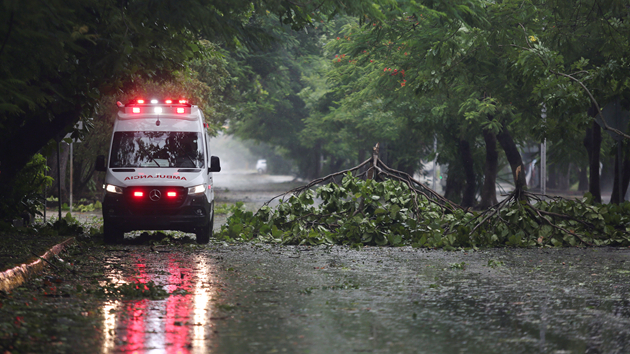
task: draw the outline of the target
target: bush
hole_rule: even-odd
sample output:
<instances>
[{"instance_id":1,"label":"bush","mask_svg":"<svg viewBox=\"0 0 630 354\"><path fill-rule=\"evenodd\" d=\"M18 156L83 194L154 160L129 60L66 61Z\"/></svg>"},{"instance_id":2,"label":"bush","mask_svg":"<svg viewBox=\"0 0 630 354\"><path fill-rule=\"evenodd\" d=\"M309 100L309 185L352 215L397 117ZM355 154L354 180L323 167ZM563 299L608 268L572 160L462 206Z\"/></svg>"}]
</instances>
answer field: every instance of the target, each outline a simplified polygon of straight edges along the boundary
<instances>
[{"instance_id":1,"label":"bush","mask_svg":"<svg viewBox=\"0 0 630 354\"><path fill-rule=\"evenodd\" d=\"M11 225L12 220L29 215L41 214L40 210L43 205L42 191L44 187L52 185L53 180L51 176L46 176L47 169L46 160L41 154L35 154L31 160L17 175L12 185L5 189L5 197L0 199L0 215L3 215L4 226Z\"/></svg>"},{"instance_id":2,"label":"bush","mask_svg":"<svg viewBox=\"0 0 630 354\"><path fill-rule=\"evenodd\" d=\"M340 244L354 246L372 245L377 246L410 246L448 249L485 247L582 246L630 246L630 201L619 205L594 204L589 193L581 200L566 200L562 199L532 203L514 199L498 210L491 209L483 213L458 209L444 209L420 195L414 194L406 184L392 180L377 182L373 180L361 180L348 174L339 185L330 183L319 188L315 191L307 190L282 201L275 207L264 206L255 213L245 211L239 203L232 208L232 214L217 236L227 241L255 241L299 245Z\"/></svg>"}]
</instances>

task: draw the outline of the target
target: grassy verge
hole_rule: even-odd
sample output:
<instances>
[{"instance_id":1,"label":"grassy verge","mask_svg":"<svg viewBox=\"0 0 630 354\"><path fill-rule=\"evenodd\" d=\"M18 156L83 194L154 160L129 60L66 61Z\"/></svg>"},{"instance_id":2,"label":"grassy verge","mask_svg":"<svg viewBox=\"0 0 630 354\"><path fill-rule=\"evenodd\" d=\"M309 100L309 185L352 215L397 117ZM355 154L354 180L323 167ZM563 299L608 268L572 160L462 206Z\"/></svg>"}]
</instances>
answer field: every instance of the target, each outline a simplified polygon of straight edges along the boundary
<instances>
[{"instance_id":1,"label":"grassy verge","mask_svg":"<svg viewBox=\"0 0 630 354\"><path fill-rule=\"evenodd\" d=\"M23 263L37 256L41 256L53 246L62 242L68 238L68 236L48 235L44 236L33 233L0 234L0 271L6 270Z\"/></svg>"},{"instance_id":2,"label":"grassy verge","mask_svg":"<svg viewBox=\"0 0 630 354\"><path fill-rule=\"evenodd\" d=\"M79 236L89 234L98 234L102 223L98 220L92 220L88 222L80 222L69 213L59 221L56 220L52 223L35 223L32 227L26 228L14 228L0 232L0 271L4 271L29 261L37 256L41 256L53 246L62 242L72 236Z\"/></svg>"}]
</instances>

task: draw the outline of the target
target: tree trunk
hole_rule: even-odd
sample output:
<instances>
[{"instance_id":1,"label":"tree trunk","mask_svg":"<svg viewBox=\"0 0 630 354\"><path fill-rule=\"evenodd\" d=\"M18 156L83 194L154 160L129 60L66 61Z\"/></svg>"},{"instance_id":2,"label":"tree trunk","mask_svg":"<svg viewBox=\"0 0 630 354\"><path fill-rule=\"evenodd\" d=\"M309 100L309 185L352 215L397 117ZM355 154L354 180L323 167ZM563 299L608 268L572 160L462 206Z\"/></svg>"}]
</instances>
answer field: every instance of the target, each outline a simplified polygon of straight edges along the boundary
<instances>
[{"instance_id":1,"label":"tree trunk","mask_svg":"<svg viewBox=\"0 0 630 354\"><path fill-rule=\"evenodd\" d=\"M619 179L619 163L622 158L619 154L615 154L614 164L614 168L613 187L611 193L610 204L618 204L623 201L623 196L620 200L619 193L621 181Z\"/></svg>"},{"instance_id":2,"label":"tree trunk","mask_svg":"<svg viewBox=\"0 0 630 354\"><path fill-rule=\"evenodd\" d=\"M339 158L331 157L330 169L330 173L333 173L341 170L342 165L343 167L344 160L343 158Z\"/></svg>"},{"instance_id":3,"label":"tree trunk","mask_svg":"<svg viewBox=\"0 0 630 354\"><path fill-rule=\"evenodd\" d=\"M502 130L496 136L497 140L504 151L511 168L515 185L515 189L518 193L517 197L521 199L525 198L519 193L522 191L527 189L527 185L525 175L525 170L520 153L506 126L504 126Z\"/></svg>"},{"instance_id":4,"label":"tree trunk","mask_svg":"<svg viewBox=\"0 0 630 354\"><path fill-rule=\"evenodd\" d=\"M379 158L385 165L389 166L391 165L390 160L388 154L388 144L387 142L383 142L379 144Z\"/></svg>"},{"instance_id":5,"label":"tree trunk","mask_svg":"<svg viewBox=\"0 0 630 354\"><path fill-rule=\"evenodd\" d=\"M74 176L78 176L78 178L74 177L76 181L73 192L75 195L79 195L87 189L87 185L95 174L95 164L92 162L88 162L86 161L77 163L75 158L75 166L77 166L74 172Z\"/></svg>"},{"instance_id":6,"label":"tree trunk","mask_svg":"<svg viewBox=\"0 0 630 354\"><path fill-rule=\"evenodd\" d=\"M67 167L69 159L69 145L62 142L59 149L61 154L59 163L60 171L60 175L58 172L58 165L57 158L59 157L57 153L57 149L54 150L49 162L51 166L51 169L49 174L54 180L52 187L49 188L50 194L59 198L61 204L67 200L68 193L67 186ZM59 183L61 183L61 196L58 195L58 189ZM59 174L61 178L59 181Z\"/></svg>"},{"instance_id":7,"label":"tree trunk","mask_svg":"<svg viewBox=\"0 0 630 354\"><path fill-rule=\"evenodd\" d=\"M321 142L317 142L315 145L315 149L312 153L312 159L313 165L312 174L309 179L315 179L321 177L321 157L322 159L321 150Z\"/></svg>"},{"instance_id":8,"label":"tree trunk","mask_svg":"<svg viewBox=\"0 0 630 354\"><path fill-rule=\"evenodd\" d=\"M589 192L592 194L594 203L601 203L600 171L600 154L602 138L601 135L601 129L597 122L593 120L591 127L587 131L584 141L584 145L587 150L589 158ZM592 106L588 111L589 116L593 117L597 114L596 109Z\"/></svg>"},{"instance_id":9,"label":"tree trunk","mask_svg":"<svg viewBox=\"0 0 630 354\"><path fill-rule=\"evenodd\" d=\"M485 143L486 153L486 157L484 169L484 183L481 192L481 201L479 207L481 209L486 209L498 203L496 196L496 178L498 170L498 155L496 141L496 136L490 131L483 129L483 135Z\"/></svg>"},{"instance_id":10,"label":"tree trunk","mask_svg":"<svg viewBox=\"0 0 630 354\"><path fill-rule=\"evenodd\" d=\"M578 169L579 181L578 187L578 191L584 191L588 190L588 168L585 166L583 166Z\"/></svg>"},{"instance_id":11,"label":"tree trunk","mask_svg":"<svg viewBox=\"0 0 630 354\"><path fill-rule=\"evenodd\" d=\"M628 152L626 147L626 152L624 153L623 170L623 175L622 194L625 198L625 196L627 192L630 181L630 152Z\"/></svg>"},{"instance_id":12,"label":"tree trunk","mask_svg":"<svg viewBox=\"0 0 630 354\"><path fill-rule=\"evenodd\" d=\"M618 204L624 201L630 179L630 157L628 153L624 153L622 149L621 157L616 154L615 159L615 167L613 187L611 197L610 204ZM619 178L619 170L618 168L619 158L622 158L622 173L621 184ZM619 197L619 188L621 188L621 200Z\"/></svg>"},{"instance_id":13,"label":"tree trunk","mask_svg":"<svg viewBox=\"0 0 630 354\"><path fill-rule=\"evenodd\" d=\"M360 164L364 162L367 158L367 151L364 149L359 149L358 152L358 163L356 164Z\"/></svg>"},{"instance_id":14,"label":"tree trunk","mask_svg":"<svg viewBox=\"0 0 630 354\"><path fill-rule=\"evenodd\" d=\"M569 165L565 171L562 171L559 167L558 172L558 189L562 190L563 191L569 190L570 186L570 184L569 177L571 168L571 164L569 164Z\"/></svg>"},{"instance_id":15,"label":"tree trunk","mask_svg":"<svg viewBox=\"0 0 630 354\"><path fill-rule=\"evenodd\" d=\"M473 158L469 142L462 138L460 138L459 145L459 150L466 179L466 186L463 194L461 206L464 207L470 207L474 206L475 200L475 196L476 188Z\"/></svg>"},{"instance_id":16,"label":"tree trunk","mask_svg":"<svg viewBox=\"0 0 630 354\"><path fill-rule=\"evenodd\" d=\"M558 189L558 184L559 186L558 180L557 165L555 164L548 164L548 177L547 188L550 189Z\"/></svg>"},{"instance_id":17,"label":"tree trunk","mask_svg":"<svg viewBox=\"0 0 630 354\"><path fill-rule=\"evenodd\" d=\"M462 192L464 187L460 175L457 170L458 170L452 162L449 166L444 194L445 198L456 203L460 203Z\"/></svg>"}]
</instances>

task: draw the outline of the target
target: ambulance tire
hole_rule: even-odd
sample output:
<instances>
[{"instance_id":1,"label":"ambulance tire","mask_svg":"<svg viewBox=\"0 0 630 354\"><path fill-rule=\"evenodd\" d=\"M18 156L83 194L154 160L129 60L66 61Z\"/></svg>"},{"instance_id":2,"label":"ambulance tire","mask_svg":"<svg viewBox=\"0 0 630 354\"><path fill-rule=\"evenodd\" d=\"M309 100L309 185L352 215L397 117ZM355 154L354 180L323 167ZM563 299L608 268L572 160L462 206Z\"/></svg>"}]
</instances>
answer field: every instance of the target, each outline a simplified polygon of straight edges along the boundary
<instances>
[{"instance_id":1,"label":"ambulance tire","mask_svg":"<svg viewBox=\"0 0 630 354\"><path fill-rule=\"evenodd\" d=\"M213 235L213 233L214 215L213 215L209 222L207 226L201 227L196 233L196 242L199 244L206 244L210 241L209 240Z\"/></svg>"},{"instance_id":2,"label":"ambulance tire","mask_svg":"<svg viewBox=\"0 0 630 354\"><path fill-rule=\"evenodd\" d=\"M124 233L110 224L106 223L104 223L104 231L103 236L105 244L117 244L121 243L124 239Z\"/></svg>"}]
</instances>

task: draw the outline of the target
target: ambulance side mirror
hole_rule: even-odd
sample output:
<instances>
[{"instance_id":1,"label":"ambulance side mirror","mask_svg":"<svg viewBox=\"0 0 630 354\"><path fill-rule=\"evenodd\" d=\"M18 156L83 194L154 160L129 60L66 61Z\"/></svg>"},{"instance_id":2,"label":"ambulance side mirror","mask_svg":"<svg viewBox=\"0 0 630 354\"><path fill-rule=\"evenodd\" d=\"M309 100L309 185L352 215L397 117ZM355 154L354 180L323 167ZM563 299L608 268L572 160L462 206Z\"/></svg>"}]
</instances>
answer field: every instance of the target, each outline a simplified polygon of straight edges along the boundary
<instances>
[{"instance_id":1,"label":"ambulance side mirror","mask_svg":"<svg viewBox=\"0 0 630 354\"><path fill-rule=\"evenodd\" d=\"M98 171L106 171L105 156L103 155L99 155L96 157L95 170Z\"/></svg>"},{"instance_id":2,"label":"ambulance side mirror","mask_svg":"<svg viewBox=\"0 0 630 354\"><path fill-rule=\"evenodd\" d=\"M210 166L208 169L208 173L213 172L220 172L221 170L220 161L219 157L215 156L211 156L210 162Z\"/></svg>"}]
</instances>

